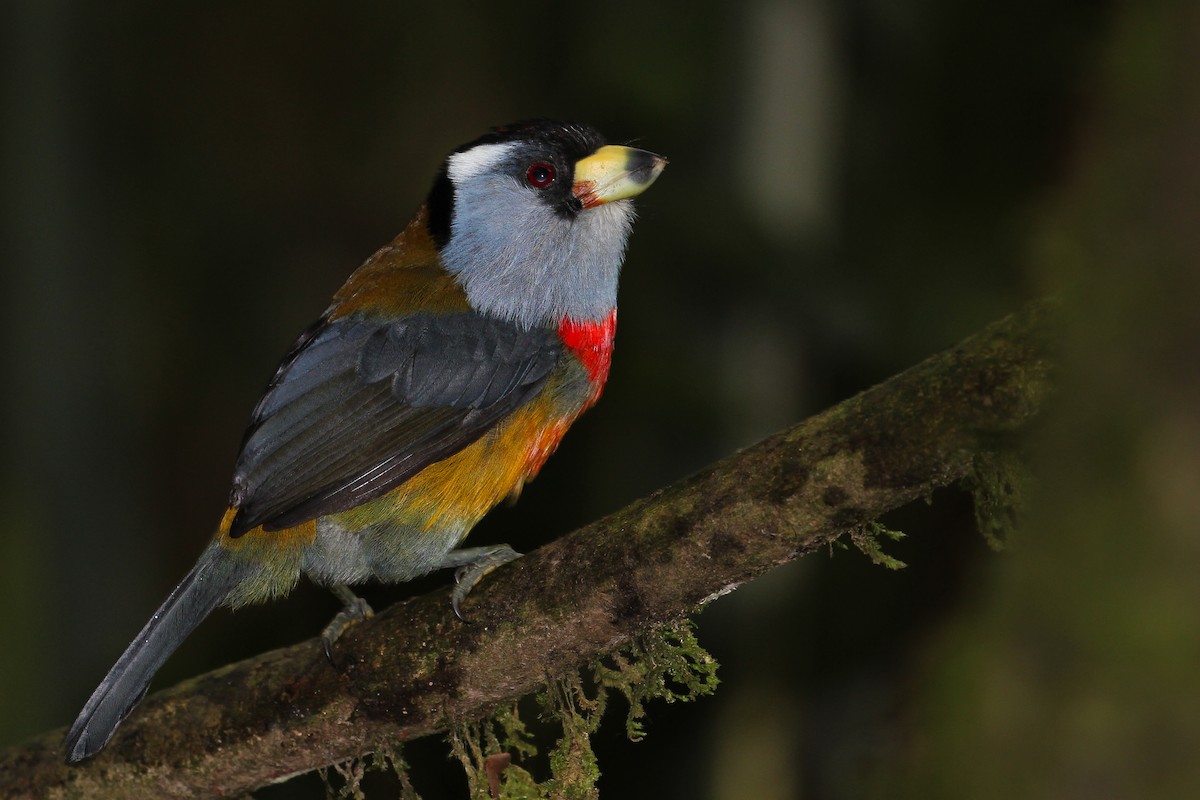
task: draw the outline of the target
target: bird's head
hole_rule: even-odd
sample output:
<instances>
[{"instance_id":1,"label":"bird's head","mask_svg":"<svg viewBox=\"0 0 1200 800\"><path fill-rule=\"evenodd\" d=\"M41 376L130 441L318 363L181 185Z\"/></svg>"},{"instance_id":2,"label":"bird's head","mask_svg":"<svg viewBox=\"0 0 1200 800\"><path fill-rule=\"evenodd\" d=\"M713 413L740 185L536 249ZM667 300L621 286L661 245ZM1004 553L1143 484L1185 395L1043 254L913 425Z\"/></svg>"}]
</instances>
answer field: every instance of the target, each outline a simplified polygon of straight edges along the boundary
<instances>
[{"instance_id":1,"label":"bird's head","mask_svg":"<svg viewBox=\"0 0 1200 800\"><path fill-rule=\"evenodd\" d=\"M616 305L617 281L633 217L632 199L651 185L667 164L664 158L642 150L607 143L595 129L585 125L537 120L498 128L451 153L446 160L427 201L430 232L446 269L458 279L474 309L529 327L558 324L564 317L579 321L602 320Z\"/></svg>"}]
</instances>

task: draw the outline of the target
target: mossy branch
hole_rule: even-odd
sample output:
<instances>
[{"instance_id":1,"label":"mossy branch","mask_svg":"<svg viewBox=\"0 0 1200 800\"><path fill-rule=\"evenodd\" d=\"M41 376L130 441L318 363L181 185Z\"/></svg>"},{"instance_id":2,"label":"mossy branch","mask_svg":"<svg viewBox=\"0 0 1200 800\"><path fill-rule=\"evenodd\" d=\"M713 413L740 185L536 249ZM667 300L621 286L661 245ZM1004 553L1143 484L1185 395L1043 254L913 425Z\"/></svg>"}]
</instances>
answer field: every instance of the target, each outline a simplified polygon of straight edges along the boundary
<instances>
[{"instance_id":1,"label":"mossy branch","mask_svg":"<svg viewBox=\"0 0 1200 800\"><path fill-rule=\"evenodd\" d=\"M948 484L976 478L981 459L1012 446L1013 436L1027 429L1046 399L1051 382L1051 303L1038 303L869 390L505 566L477 588L466 606L472 625L454 619L444 590L396 605L348 632L338 644L344 668L332 669L315 639L219 669L149 697L121 727L109 747L92 761L70 768L63 763L60 729L0 753L0 795L15 798L144 798L230 796L474 720L634 639L640 632L687 614L737 585L853 531L860 534L873 519Z\"/></svg>"}]
</instances>

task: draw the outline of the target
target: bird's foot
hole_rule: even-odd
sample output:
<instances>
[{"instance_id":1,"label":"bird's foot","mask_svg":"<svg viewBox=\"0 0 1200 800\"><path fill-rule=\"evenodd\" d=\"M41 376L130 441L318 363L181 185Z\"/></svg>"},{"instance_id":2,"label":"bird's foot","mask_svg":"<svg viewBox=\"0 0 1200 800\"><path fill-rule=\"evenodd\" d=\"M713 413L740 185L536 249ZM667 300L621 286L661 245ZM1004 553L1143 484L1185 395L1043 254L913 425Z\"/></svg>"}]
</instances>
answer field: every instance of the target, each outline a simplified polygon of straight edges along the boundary
<instances>
[{"instance_id":1,"label":"bird's foot","mask_svg":"<svg viewBox=\"0 0 1200 800\"><path fill-rule=\"evenodd\" d=\"M344 603L344 608L338 612L322 632L321 639L325 655L330 664L337 667L333 654L333 645L349 626L374 616L373 610L366 600L354 594L347 586L339 584L331 587L331 591Z\"/></svg>"},{"instance_id":2,"label":"bird's foot","mask_svg":"<svg viewBox=\"0 0 1200 800\"><path fill-rule=\"evenodd\" d=\"M473 588L483 577L499 566L521 557L520 554L507 545L492 546L455 550L448 553L441 566L445 568L455 568L455 578L456 584L452 596L452 607L456 615L463 621L467 621L461 609L462 603Z\"/></svg>"}]
</instances>

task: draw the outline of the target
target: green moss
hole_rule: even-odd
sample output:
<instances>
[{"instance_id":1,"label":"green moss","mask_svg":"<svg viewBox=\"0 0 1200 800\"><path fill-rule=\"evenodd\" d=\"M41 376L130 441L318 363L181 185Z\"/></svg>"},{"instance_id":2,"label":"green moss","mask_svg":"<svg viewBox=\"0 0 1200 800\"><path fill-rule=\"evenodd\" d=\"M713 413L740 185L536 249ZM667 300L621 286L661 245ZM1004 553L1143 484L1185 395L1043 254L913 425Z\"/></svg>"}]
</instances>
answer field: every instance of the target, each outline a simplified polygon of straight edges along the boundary
<instances>
[{"instance_id":1,"label":"green moss","mask_svg":"<svg viewBox=\"0 0 1200 800\"><path fill-rule=\"evenodd\" d=\"M629 707L625 722L627 736L636 742L646 734L642 725L647 702L657 698L668 702L689 701L715 691L717 662L697 643L692 622L685 619L656 628L588 668L591 680L587 684L579 671L552 680L537 696L543 720L559 725L562 734L548 752L550 777L540 783L516 762L502 769L502 792L506 800L542 800L546 798L565 798L569 800L593 800L599 796L595 787L601 771L589 740L602 721L610 692L617 692L627 699ZM517 712L516 704L504 706L483 721L460 724L450 734L451 749L467 771L471 798L488 798L487 756L508 752L521 759L535 756L538 750Z\"/></svg>"},{"instance_id":2,"label":"green moss","mask_svg":"<svg viewBox=\"0 0 1200 800\"><path fill-rule=\"evenodd\" d=\"M906 534L887 527L881 523L874 521L866 524L849 532L849 537L851 541L858 549L869 557L873 563L889 569L896 570L904 568L907 564L897 559L884 553L879 538L886 538L892 541L899 541L905 538Z\"/></svg>"},{"instance_id":3,"label":"green moss","mask_svg":"<svg viewBox=\"0 0 1200 800\"><path fill-rule=\"evenodd\" d=\"M617 690L628 699L629 710L626 720L626 734L634 742L646 735L640 721L645 717L645 702L654 699L662 699L669 703L680 701L686 702L714 692L719 682L716 673L718 664L699 644L694 634L694 623L686 619L661 627L642 637L633 647L614 653L592 667L596 684L604 690Z\"/></svg>"}]
</instances>

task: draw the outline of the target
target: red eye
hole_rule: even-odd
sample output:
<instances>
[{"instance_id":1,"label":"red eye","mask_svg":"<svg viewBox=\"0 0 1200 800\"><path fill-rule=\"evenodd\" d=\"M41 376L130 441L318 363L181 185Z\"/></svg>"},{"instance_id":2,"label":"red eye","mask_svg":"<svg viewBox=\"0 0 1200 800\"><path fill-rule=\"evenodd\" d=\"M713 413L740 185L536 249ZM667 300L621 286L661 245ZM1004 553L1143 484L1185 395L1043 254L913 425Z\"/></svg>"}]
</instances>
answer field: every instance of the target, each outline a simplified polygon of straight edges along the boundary
<instances>
[{"instance_id":1,"label":"red eye","mask_svg":"<svg viewBox=\"0 0 1200 800\"><path fill-rule=\"evenodd\" d=\"M529 184L535 188L541 189L546 187L553 183L556 177L556 172L554 168L551 164L543 162L538 162L529 167L526 177Z\"/></svg>"}]
</instances>

